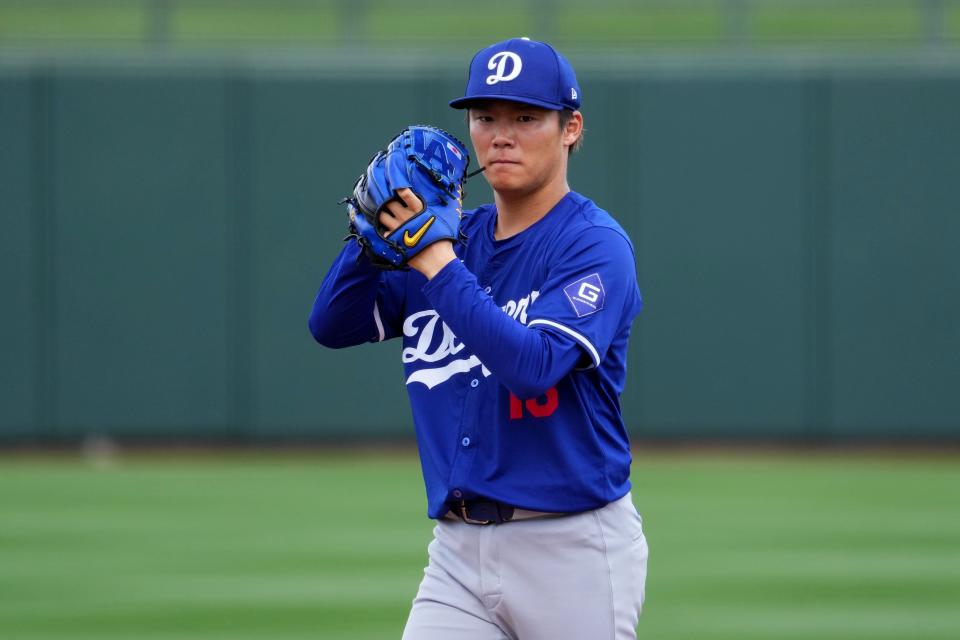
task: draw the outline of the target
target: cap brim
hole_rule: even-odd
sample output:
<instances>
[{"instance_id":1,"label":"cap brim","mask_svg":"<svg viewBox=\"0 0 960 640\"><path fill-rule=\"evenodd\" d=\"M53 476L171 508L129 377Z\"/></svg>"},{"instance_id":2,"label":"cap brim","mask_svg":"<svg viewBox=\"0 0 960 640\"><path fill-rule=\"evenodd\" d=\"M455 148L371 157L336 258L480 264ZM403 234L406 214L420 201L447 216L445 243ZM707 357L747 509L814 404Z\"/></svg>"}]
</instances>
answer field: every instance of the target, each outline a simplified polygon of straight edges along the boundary
<instances>
[{"instance_id":1,"label":"cap brim","mask_svg":"<svg viewBox=\"0 0 960 640\"><path fill-rule=\"evenodd\" d=\"M468 108L473 104L479 101L488 100L499 100L526 104L552 110L560 110L571 108L569 105L545 101L540 99L523 96L519 96L499 94L483 94L466 97L456 99L449 102L449 106L456 109L461 109Z\"/></svg>"}]
</instances>

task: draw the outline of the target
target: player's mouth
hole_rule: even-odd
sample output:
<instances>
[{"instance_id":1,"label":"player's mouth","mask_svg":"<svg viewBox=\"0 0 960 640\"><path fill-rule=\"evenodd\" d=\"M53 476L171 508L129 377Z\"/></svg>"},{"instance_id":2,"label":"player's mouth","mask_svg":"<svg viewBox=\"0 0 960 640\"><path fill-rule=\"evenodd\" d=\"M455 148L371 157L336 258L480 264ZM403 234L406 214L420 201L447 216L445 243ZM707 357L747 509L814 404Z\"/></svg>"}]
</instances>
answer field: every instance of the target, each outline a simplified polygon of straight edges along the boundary
<instances>
[{"instance_id":1,"label":"player's mouth","mask_svg":"<svg viewBox=\"0 0 960 640\"><path fill-rule=\"evenodd\" d=\"M487 162L487 166L496 165L517 165L521 163L519 161L503 159L494 159L496 160L491 160Z\"/></svg>"}]
</instances>

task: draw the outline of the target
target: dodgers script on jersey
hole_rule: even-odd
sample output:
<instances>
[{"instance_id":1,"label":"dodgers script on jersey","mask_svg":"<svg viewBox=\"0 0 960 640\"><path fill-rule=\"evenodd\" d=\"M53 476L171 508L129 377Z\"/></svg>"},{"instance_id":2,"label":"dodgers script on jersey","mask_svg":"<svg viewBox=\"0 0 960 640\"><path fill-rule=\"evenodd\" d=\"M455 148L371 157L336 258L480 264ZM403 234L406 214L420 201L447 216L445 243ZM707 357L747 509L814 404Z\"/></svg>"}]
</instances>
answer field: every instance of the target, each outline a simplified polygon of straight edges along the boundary
<instances>
[{"instance_id":1,"label":"dodgers script on jersey","mask_svg":"<svg viewBox=\"0 0 960 640\"><path fill-rule=\"evenodd\" d=\"M630 443L620 413L620 396L625 382L628 339L632 322L641 307L632 245L617 221L584 196L570 191L547 215L521 233L501 241L493 239L497 213L491 204L465 214L462 226L467 242L456 246L457 257L429 281L417 272L382 272L360 259L354 242L346 246L326 276L314 304L309 324L317 340L333 347L402 338L401 357L413 413L431 518L441 518L452 503L482 497L537 511L574 512L600 508L629 492Z\"/></svg>"}]
</instances>

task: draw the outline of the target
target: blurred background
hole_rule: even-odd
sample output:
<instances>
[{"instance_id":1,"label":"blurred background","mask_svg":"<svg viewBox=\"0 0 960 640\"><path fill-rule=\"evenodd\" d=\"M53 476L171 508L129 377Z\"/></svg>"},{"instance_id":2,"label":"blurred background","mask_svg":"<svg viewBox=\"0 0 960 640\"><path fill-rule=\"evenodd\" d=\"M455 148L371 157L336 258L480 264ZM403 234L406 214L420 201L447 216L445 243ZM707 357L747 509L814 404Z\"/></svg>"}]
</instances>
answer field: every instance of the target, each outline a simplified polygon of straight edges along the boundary
<instances>
[{"instance_id":1,"label":"blurred background","mask_svg":"<svg viewBox=\"0 0 960 640\"><path fill-rule=\"evenodd\" d=\"M623 412L635 441L634 500L645 517L653 555L641 638L954 638L960 636L960 471L960 195L960 0L768 0L393 2L383 0L0 0L0 638L399 637L430 539L397 343L330 352L314 345L305 324L313 296L345 233L345 212L337 206L374 150L409 122L430 122L467 138L461 115L445 105L462 92L470 56L490 42L523 35L555 44L577 68L587 129L585 148L572 160L570 185L613 213L634 239L645 308L635 324ZM468 207L491 198L479 177L468 184Z\"/></svg>"}]
</instances>

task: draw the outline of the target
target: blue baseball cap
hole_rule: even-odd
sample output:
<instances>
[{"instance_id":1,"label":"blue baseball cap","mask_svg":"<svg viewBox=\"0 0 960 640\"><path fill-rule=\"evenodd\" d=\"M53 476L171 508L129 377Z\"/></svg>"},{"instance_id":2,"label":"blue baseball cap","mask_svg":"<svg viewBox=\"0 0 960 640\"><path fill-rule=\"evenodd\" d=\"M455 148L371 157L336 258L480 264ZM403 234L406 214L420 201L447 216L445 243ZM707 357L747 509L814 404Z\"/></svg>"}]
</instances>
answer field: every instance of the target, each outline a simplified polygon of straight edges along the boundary
<instances>
[{"instance_id":1,"label":"blue baseball cap","mask_svg":"<svg viewBox=\"0 0 960 640\"><path fill-rule=\"evenodd\" d=\"M553 110L571 109L575 110L580 108L580 90L573 68L563 56L548 44L524 38L516 38L492 45L478 52L471 61L468 80L465 95L448 103L454 108L467 108L476 100L491 99L515 101Z\"/></svg>"}]
</instances>

